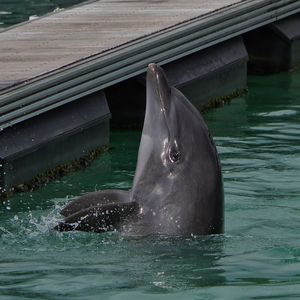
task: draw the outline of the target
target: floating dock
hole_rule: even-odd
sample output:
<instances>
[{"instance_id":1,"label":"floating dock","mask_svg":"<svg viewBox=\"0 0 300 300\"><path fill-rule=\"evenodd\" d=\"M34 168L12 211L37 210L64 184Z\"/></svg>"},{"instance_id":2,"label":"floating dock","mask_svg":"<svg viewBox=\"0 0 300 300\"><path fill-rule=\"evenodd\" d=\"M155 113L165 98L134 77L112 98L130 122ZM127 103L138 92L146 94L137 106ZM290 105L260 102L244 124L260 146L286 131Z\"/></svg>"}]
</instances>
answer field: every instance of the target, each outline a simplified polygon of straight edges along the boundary
<instances>
[{"instance_id":1,"label":"floating dock","mask_svg":"<svg viewBox=\"0 0 300 300\"><path fill-rule=\"evenodd\" d=\"M88 1L89 2L12 27L0 33L0 189L4 192L31 180L38 174L46 172L60 164L73 161L88 153L109 143L109 120L112 114L114 124L124 127L142 123L144 110L145 86L145 72L148 64L154 62L163 66L171 82L183 90L200 109L210 100L234 94L246 87L247 71L247 60L253 70L263 69L271 72L292 69L300 65L300 1L284 0L221 0L217 1L197 0L134 1L116 0Z\"/></svg>"}]
</instances>

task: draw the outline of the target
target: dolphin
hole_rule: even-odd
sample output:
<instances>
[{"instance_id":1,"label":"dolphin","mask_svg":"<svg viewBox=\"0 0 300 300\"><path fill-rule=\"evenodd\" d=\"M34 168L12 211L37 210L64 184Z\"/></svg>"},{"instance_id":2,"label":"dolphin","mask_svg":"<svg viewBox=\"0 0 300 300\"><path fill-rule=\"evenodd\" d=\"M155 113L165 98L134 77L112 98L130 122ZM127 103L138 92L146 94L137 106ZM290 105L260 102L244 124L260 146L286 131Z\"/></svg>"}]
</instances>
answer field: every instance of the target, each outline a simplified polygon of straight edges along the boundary
<instances>
[{"instance_id":1,"label":"dolphin","mask_svg":"<svg viewBox=\"0 0 300 300\"><path fill-rule=\"evenodd\" d=\"M222 233L224 229L224 201L223 182L220 163L216 147L205 123L200 113L185 97L178 89L169 85L165 74L161 67L153 63L148 66L147 72L146 97L146 110L133 185L131 191L106 190L90 193L72 201L60 213L66 218L54 228L60 231L78 230L100 232L119 230L128 235L138 236L151 235L183 236L217 234Z\"/></svg>"}]
</instances>

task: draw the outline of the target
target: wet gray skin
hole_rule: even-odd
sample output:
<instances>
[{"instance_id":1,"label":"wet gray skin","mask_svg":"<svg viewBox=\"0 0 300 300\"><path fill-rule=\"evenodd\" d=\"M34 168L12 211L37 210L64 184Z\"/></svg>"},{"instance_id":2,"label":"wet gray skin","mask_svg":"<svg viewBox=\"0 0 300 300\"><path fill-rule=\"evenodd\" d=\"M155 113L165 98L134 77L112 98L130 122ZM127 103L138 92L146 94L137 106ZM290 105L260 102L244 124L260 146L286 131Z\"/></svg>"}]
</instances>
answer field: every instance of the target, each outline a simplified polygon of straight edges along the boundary
<instances>
[{"instance_id":1,"label":"wet gray skin","mask_svg":"<svg viewBox=\"0 0 300 300\"><path fill-rule=\"evenodd\" d=\"M162 69L154 64L150 64L147 73L147 97L146 112L133 185L131 192L115 191L101 191L88 194L73 201L62 210L62 214L67 218L54 229L63 231L74 230L79 230L101 232L117 229L128 235L169 235L182 236L215 234L223 232L223 218L224 202L222 176L217 151L203 118L196 108L175 87L170 87ZM106 213L103 221L98 219L104 212Z\"/></svg>"},{"instance_id":2,"label":"wet gray skin","mask_svg":"<svg viewBox=\"0 0 300 300\"><path fill-rule=\"evenodd\" d=\"M147 81L147 99L145 120L140 145L136 170L131 196L131 201L136 201L140 207L140 222L131 228L133 232L140 233L175 235L188 235L193 234L198 235L218 233L223 232L223 187L221 169L216 148L205 123L200 113L185 97L182 93L175 88L169 86L163 70L154 63L148 66Z\"/></svg>"}]
</instances>

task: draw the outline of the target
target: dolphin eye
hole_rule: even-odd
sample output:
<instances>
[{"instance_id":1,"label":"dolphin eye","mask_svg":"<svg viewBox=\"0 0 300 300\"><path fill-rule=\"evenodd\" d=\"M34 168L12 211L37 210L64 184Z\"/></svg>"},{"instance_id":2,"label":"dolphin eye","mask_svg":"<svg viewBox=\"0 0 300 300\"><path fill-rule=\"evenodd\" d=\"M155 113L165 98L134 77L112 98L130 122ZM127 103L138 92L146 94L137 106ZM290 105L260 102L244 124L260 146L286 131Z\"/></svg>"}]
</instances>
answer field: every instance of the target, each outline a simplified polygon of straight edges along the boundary
<instances>
[{"instance_id":1,"label":"dolphin eye","mask_svg":"<svg viewBox=\"0 0 300 300\"><path fill-rule=\"evenodd\" d=\"M169 152L169 157L172 163L173 162L178 162L181 156L181 154L179 150L175 148L172 147Z\"/></svg>"}]
</instances>

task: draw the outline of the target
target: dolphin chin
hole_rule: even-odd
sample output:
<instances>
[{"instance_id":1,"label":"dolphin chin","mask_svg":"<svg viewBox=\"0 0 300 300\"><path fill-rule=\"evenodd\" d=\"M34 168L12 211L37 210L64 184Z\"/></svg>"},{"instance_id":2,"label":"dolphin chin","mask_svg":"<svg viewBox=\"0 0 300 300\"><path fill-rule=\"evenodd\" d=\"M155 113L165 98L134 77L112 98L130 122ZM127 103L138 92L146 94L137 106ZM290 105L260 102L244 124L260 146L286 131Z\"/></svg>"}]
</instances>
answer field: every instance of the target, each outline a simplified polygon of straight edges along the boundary
<instances>
[{"instance_id":1,"label":"dolphin chin","mask_svg":"<svg viewBox=\"0 0 300 300\"><path fill-rule=\"evenodd\" d=\"M204 120L199 112L185 97L180 91L169 85L163 70L155 64L149 64L147 72L147 94L145 119L139 149L136 170L131 192L114 190L102 191L87 194L71 202L61 212L65 217L64 221L57 225L55 229L61 231L78 230L100 232L119 230L129 235L174 235L179 236L217 234L223 232L224 224L224 208L223 183L220 164L217 151Z\"/></svg>"}]
</instances>

